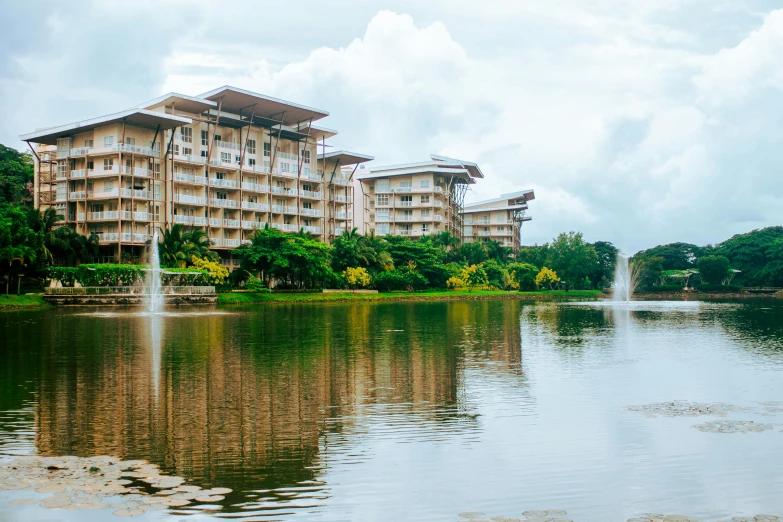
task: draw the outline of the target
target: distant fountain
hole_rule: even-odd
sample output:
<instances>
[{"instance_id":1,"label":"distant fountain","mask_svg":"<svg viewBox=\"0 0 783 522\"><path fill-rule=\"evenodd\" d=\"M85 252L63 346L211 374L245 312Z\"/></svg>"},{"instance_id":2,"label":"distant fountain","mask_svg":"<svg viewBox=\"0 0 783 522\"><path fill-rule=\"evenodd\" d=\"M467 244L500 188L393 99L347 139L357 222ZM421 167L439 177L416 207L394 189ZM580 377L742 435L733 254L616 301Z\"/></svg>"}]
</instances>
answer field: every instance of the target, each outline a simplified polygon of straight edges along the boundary
<instances>
[{"instance_id":1,"label":"distant fountain","mask_svg":"<svg viewBox=\"0 0 783 522\"><path fill-rule=\"evenodd\" d=\"M613 300L616 301L626 302L630 301L637 284L635 271L633 265L629 263L629 258L618 253L617 257L613 289Z\"/></svg>"},{"instance_id":2,"label":"distant fountain","mask_svg":"<svg viewBox=\"0 0 783 522\"><path fill-rule=\"evenodd\" d=\"M162 291L162 274L159 257L158 238L158 233L157 229L154 233L151 247L150 260L150 265L146 277L146 282L149 289L149 313L155 313L161 311L164 303L164 297Z\"/></svg>"}]
</instances>

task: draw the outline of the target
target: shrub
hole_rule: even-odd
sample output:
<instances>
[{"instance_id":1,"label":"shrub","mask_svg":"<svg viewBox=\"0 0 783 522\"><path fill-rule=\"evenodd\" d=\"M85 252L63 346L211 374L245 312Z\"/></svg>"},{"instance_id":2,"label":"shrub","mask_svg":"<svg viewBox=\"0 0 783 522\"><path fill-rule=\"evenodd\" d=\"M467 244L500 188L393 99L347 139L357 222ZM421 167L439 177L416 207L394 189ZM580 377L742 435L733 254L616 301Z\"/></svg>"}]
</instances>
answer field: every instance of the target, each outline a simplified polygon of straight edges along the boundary
<instances>
[{"instance_id":1,"label":"shrub","mask_svg":"<svg viewBox=\"0 0 783 522\"><path fill-rule=\"evenodd\" d=\"M698 265L700 274L703 281L712 285L719 285L727 278L729 271L729 261L726 257L718 255L704 256L698 260Z\"/></svg>"},{"instance_id":2,"label":"shrub","mask_svg":"<svg viewBox=\"0 0 783 522\"><path fill-rule=\"evenodd\" d=\"M209 277L209 273L205 270L198 270L194 268L165 268L162 277L162 285L187 286L206 286L211 284Z\"/></svg>"},{"instance_id":3,"label":"shrub","mask_svg":"<svg viewBox=\"0 0 783 522\"><path fill-rule=\"evenodd\" d=\"M47 273L48 277L53 280L59 280L63 286L72 287L77 278L77 267L68 267L55 266L48 268Z\"/></svg>"},{"instance_id":4,"label":"shrub","mask_svg":"<svg viewBox=\"0 0 783 522\"><path fill-rule=\"evenodd\" d=\"M229 275L228 269L223 266L218 262L194 256L191 259L193 267L198 270L206 271L207 275L207 280L212 284L219 285L223 283Z\"/></svg>"},{"instance_id":5,"label":"shrub","mask_svg":"<svg viewBox=\"0 0 783 522\"><path fill-rule=\"evenodd\" d=\"M372 282L372 278L365 268L361 267L356 268L348 267L342 274L345 281L350 287L352 289L369 287Z\"/></svg>"},{"instance_id":6,"label":"shrub","mask_svg":"<svg viewBox=\"0 0 783 522\"><path fill-rule=\"evenodd\" d=\"M532 291L536 290L536 276L539 272L539 268L534 265L529 263L512 263L507 266L507 268L514 282L517 284L520 291Z\"/></svg>"},{"instance_id":7,"label":"shrub","mask_svg":"<svg viewBox=\"0 0 783 522\"><path fill-rule=\"evenodd\" d=\"M544 266L535 278L535 283L538 288L545 286L549 289L553 289L554 285L560 282L560 278L558 277L556 272Z\"/></svg>"},{"instance_id":8,"label":"shrub","mask_svg":"<svg viewBox=\"0 0 783 522\"><path fill-rule=\"evenodd\" d=\"M390 270L378 273L374 279L374 284L377 289L385 291L405 290L409 291L422 289L426 287L428 283L427 279L421 274L413 270L405 268Z\"/></svg>"},{"instance_id":9,"label":"shrub","mask_svg":"<svg viewBox=\"0 0 783 522\"><path fill-rule=\"evenodd\" d=\"M742 287L738 285L734 285L706 284L702 284L695 287L698 291L706 293L737 293L742 291Z\"/></svg>"},{"instance_id":10,"label":"shrub","mask_svg":"<svg viewBox=\"0 0 783 522\"><path fill-rule=\"evenodd\" d=\"M511 278L507 270L501 264L494 260L488 260L480 265L486 273L488 284L499 289L508 289L511 285Z\"/></svg>"},{"instance_id":11,"label":"shrub","mask_svg":"<svg viewBox=\"0 0 783 522\"><path fill-rule=\"evenodd\" d=\"M666 284L664 285L658 285L649 287L645 287L640 289L642 292L655 293L662 293L679 292L683 290L682 284Z\"/></svg>"},{"instance_id":12,"label":"shrub","mask_svg":"<svg viewBox=\"0 0 783 522\"><path fill-rule=\"evenodd\" d=\"M446 282L446 287L449 289L456 289L465 286L465 282L461 279L457 277L451 276Z\"/></svg>"},{"instance_id":13,"label":"shrub","mask_svg":"<svg viewBox=\"0 0 783 522\"><path fill-rule=\"evenodd\" d=\"M264 290L269 290L264 284L262 280L253 276L249 276L251 277L245 282L245 288L250 291L255 292L260 292Z\"/></svg>"},{"instance_id":14,"label":"shrub","mask_svg":"<svg viewBox=\"0 0 783 522\"><path fill-rule=\"evenodd\" d=\"M460 278L465 284L467 286L472 289L477 286L483 286L488 284L488 278L486 272L481 265L474 265L476 264L463 268Z\"/></svg>"}]
</instances>

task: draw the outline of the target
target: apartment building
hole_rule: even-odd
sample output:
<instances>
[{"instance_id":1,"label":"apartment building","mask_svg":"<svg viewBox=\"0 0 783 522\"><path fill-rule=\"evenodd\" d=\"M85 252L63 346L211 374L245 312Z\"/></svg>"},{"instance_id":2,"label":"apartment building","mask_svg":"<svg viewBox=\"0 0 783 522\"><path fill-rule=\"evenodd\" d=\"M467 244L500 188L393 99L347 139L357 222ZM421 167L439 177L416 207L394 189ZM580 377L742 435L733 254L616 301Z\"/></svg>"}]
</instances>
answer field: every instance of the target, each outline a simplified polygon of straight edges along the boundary
<instances>
[{"instance_id":1,"label":"apartment building","mask_svg":"<svg viewBox=\"0 0 783 522\"><path fill-rule=\"evenodd\" d=\"M64 222L82 234L96 233L100 241L101 261L143 257L154 231L178 224L204 229L225 263L231 265L231 251L250 239L254 229L267 225L288 232L303 230L324 241L353 223L353 185L341 168L372 160L371 156L345 152L327 152L327 140L338 132L313 124L328 116L327 112L229 86L224 86L198 96L171 93L119 113L42 130L21 136L30 145L36 157L35 201L38 208L54 208L64 216Z\"/></svg>"},{"instance_id":2,"label":"apartment building","mask_svg":"<svg viewBox=\"0 0 783 522\"><path fill-rule=\"evenodd\" d=\"M483 178L483 174L475 163L440 156L432 155L430 161L410 164L373 168L367 173L360 172L357 176L360 191L363 198L363 229L365 233L373 232L378 235L393 235L417 237L448 231L458 237L462 236L462 218L461 213L465 194L469 186L476 183L476 179Z\"/></svg>"},{"instance_id":3,"label":"apartment building","mask_svg":"<svg viewBox=\"0 0 783 522\"><path fill-rule=\"evenodd\" d=\"M526 215L528 201L535 199L534 190L527 190L504 194L497 198L465 205L462 211L463 221L463 241L467 242L495 240L505 246L516 250L520 249L521 233L521 226L526 221L533 219Z\"/></svg>"}]
</instances>

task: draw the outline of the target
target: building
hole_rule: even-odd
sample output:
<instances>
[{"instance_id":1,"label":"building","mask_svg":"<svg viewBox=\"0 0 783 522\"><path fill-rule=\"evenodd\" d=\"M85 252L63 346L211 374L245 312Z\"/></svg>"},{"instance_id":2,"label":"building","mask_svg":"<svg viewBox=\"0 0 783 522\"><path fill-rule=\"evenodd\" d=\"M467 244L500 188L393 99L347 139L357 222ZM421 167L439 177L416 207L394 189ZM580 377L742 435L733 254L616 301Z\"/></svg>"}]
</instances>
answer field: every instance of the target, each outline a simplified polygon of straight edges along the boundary
<instances>
[{"instance_id":1,"label":"building","mask_svg":"<svg viewBox=\"0 0 783 522\"><path fill-rule=\"evenodd\" d=\"M499 198L482 201L466 205L462 211L463 219L463 241L467 242L495 240L505 246L516 250L520 249L521 233L521 226L526 221L533 219L525 214L528 207L527 202L536 198L533 190L526 190L512 193L502 194Z\"/></svg>"},{"instance_id":2,"label":"building","mask_svg":"<svg viewBox=\"0 0 783 522\"><path fill-rule=\"evenodd\" d=\"M156 229L166 229L175 224L204 229L226 264L231 265L231 251L248 241L254 229L269 226L290 232L304 231L324 241L353 224L353 183L341 167L369 161L373 157L345 152L327 152L326 140L338 133L313 123L329 116L327 112L225 85L196 97L172 93L119 113L37 131L20 137L30 145L36 157L35 203L38 208L54 208L65 218L63 222L82 234L97 233L100 244L100 261L107 262L128 258L136 260L142 258Z\"/></svg>"},{"instance_id":3,"label":"building","mask_svg":"<svg viewBox=\"0 0 783 522\"><path fill-rule=\"evenodd\" d=\"M463 226L461 212L465 194L469 186L476 183L476 179L483 178L483 174L475 163L433 155L430 161L418 163L373 168L367 173L360 172L357 176L359 188L362 194L362 215L363 233L373 232L377 235L392 235L409 236L414 238L447 231L458 237L462 237Z\"/></svg>"}]
</instances>

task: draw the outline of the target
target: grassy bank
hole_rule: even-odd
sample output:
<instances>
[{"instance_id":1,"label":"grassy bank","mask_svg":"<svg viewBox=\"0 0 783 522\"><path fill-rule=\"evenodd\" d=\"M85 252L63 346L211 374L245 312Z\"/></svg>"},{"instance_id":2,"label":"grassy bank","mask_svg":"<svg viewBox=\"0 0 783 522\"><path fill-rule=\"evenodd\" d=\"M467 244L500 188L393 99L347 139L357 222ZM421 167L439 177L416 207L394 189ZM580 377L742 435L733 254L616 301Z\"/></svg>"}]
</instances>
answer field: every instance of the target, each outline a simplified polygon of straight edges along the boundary
<instances>
[{"instance_id":1,"label":"grassy bank","mask_svg":"<svg viewBox=\"0 0 783 522\"><path fill-rule=\"evenodd\" d=\"M432 301L465 300L549 300L586 299L601 297L601 292L596 290L523 292L510 292L499 290L455 290L451 291L393 292L375 294L355 293L257 293L246 292L218 294L218 304L286 303L335 302L370 301Z\"/></svg>"},{"instance_id":2,"label":"grassy bank","mask_svg":"<svg viewBox=\"0 0 783 522\"><path fill-rule=\"evenodd\" d=\"M49 306L43 299L41 295L34 294L16 295L10 295L0 294L0 311L11 310L24 309L45 308Z\"/></svg>"}]
</instances>

